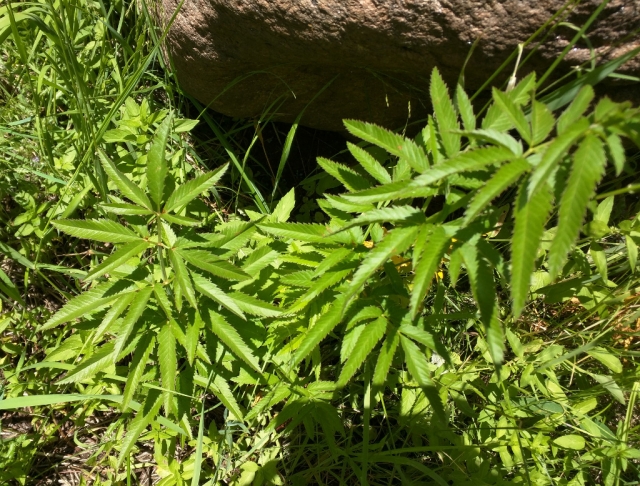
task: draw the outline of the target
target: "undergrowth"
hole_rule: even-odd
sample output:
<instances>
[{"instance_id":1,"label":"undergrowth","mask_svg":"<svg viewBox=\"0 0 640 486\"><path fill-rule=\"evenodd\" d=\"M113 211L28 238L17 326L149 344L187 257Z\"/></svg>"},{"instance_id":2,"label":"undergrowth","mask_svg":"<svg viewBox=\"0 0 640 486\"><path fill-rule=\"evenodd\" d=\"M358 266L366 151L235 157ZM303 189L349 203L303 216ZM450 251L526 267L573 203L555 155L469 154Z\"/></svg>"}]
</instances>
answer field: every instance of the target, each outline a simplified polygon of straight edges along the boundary
<instances>
[{"instance_id":1,"label":"undergrowth","mask_svg":"<svg viewBox=\"0 0 640 486\"><path fill-rule=\"evenodd\" d=\"M640 302L637 256L640 239L637 150L640 145L640 109L595 96L593 87L640 51L631 49L623 58L580 69L577 77L545 89L548 73L519 78L517 67L506 88L492 87L490 104L480 108L462 85L448 86L434 69L429 88L433 112L413 139L362 121L345 120L351 140L337 157L318 157L318 170L288 176L298 124L283 132L276 158L268 148L269 109L260 120L230 121L211 113L181 92L159 50L165 32L154 28L144 3L45 0L0 6L1 173L0 356L0 481L4 484L157 484L161 485L372 484L638 484L640 456L637 410Z\"/></svg>"}]
</instances>

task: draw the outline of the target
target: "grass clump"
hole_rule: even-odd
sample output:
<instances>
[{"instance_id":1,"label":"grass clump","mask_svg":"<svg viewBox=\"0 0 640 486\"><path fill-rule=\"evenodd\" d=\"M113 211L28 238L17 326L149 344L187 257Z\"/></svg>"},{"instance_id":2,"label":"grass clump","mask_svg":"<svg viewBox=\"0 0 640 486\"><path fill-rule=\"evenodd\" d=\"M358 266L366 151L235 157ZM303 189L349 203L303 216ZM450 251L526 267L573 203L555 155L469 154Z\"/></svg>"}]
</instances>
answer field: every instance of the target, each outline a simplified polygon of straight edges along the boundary
<instances>
[{"instance_id":1,"label":"grass clump","mask_svg":"<svg viewBox=\"0 0 640 486\"><path fill-rule=\"evenodd\" d=\"M625 61L617 58L546 94L533 74L491 91L491 102L479 113L462 86L448 87L435 69L429 87L434 112L414 139L359 120L344 121L353 139L339 159L318 157L319 170L295 189L272 192L257 184L248 169L267 171L256 164L251 149L264 141L259 123L244 146L247 125L233 125L203 110L195 121L185 113L194 108L162 68L144 5L64 2L14 3L2 8L2 152L3 156L0 297L1 397L0 479L8 484L44 484L59 477L75 484L236 484L636 484L638 477L638 288L637 257L640 229L635 148L640 146L640 109L594 96L593 86ZM282 142L283 154L270 171L279 185L297 127Z\"/></svg>"}]
</instances>

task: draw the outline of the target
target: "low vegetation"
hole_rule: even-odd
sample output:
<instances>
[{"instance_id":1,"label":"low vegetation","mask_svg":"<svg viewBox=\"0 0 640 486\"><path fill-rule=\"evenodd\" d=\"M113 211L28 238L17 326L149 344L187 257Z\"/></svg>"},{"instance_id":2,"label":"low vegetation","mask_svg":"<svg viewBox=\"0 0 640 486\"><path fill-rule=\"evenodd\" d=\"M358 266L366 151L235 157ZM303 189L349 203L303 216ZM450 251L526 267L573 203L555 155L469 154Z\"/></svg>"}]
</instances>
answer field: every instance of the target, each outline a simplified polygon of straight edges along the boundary
<instances>
[{"instance_id":1,"label":"low vegetation","mask_svg":"<svg viewBox=\"0 0 640 486\"><path fill-rule=\"evenodd\" d=\"M637 196L640 108L595 96L593 87L638 53L640 48L547 89L533 74L520 78L517 68L504 89L496 86L484 108L460 84L448 87L435 68L429 83L433 113L411 137L361 121L344 120L351 139L335 157L319 157L313 173L284 180L298 128L294 124L283 138L275 171L258 153L269 119L234 122L207 111L181 92L159 50L164 33L153 28L144 3L42 0L0 6L0 151L2 155L0 227L0 483L14 485L77 484L104 485L430 484L631 485L640 481L640 424L638 420L640 291L637 262L640 239L640 201Z\"/></svg>"}]
</instances>

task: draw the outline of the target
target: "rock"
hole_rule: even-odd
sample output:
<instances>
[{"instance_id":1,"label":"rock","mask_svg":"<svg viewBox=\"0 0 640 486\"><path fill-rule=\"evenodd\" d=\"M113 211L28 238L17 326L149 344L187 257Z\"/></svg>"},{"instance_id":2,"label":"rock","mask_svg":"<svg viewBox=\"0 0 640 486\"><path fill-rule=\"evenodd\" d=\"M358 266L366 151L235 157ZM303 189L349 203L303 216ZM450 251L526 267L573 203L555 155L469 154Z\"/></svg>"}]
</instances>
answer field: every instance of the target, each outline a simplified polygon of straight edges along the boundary
<instances>
[{"instance_id":1,"label":"rock","mask_svg":"<svg viewBox=\"0 0 640 486\"><path fill-rule=\"evenodd\" d=\"M258 117L268 109L275 113L275 120L292 122L307 105L301 124L321 129L341 130L343 118L362 119L397 129L428 114L428 81L432 68L436 65L451 86L456 82L473 43L478 39L478 44L465 69L465 86L471 90L479 88L509 56L520 43L525 41L561 8L566 0L186 0L167 36L167 48L183 89L214 109L227 115L246 118ZM636 0L612 0L588 31L589 42L600 58L609 59L640 44L640 2ZM543 73L576 33L570 27L546 31L547 39L522 67L520 76L532 70ZM558 75L590 60L591 52L588 41L582 40L569 53L558 69ZM585 0L565 20L581 27L600 2L596 0ZM180 0L163 0L161 16L166 23ZM623 73L640 76L640 56L624 65ZM502 82L511 74L514 64L510 63L498 80Z\"/></svg>"}]
</instances>

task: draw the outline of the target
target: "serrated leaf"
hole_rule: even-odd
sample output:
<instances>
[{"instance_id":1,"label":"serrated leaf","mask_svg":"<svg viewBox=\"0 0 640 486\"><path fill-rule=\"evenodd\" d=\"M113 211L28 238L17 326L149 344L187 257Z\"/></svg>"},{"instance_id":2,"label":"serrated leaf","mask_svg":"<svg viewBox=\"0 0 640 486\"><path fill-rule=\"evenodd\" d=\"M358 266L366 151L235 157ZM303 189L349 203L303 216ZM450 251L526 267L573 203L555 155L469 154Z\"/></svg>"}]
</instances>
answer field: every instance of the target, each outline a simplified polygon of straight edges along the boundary
<instances>
[{"instance_id":1,"label":"serrated leaf","mask_svg":"<svg viewBox=\"0 0 640 486\"><path fill-rule=\"evenodd\" d=\"M188 322L186 322L186 328L184 341L183 345L186 351L187 360L191 366L193 366L200 338L200 333L204 324L200 312L196 311L189 314Z\"/></svg>"},{"instance_id":2,"label":"serrated leaf","mask_svg":"<svg viewBox=\"0 0 640 486\"><path fill-rule=\"evenodd\" d=\"M43 325L37 330L41 331L46 330L58 325L97 311L107 304L116 299L122 294L131 289L131 285L124 285L120 282L106 282L73 298L69 301Z\"/></svg>"},{"instance_id":3,"label":"serrated leaf","mask_svg":"<svg viewBox=\"0 0 640 486\"><path fill-rule=\"evenodd\" d=\"M432 104L434 111L440 137L447 156L452 157L460 151L460 135L453 132L459 129L456 113L447 88L437 68L432 69L430 85L430 95Z\"/></svg>"},{"instance_id":4,"label":"serrated leaf","mask_svg":"<svg viewBox=\"0 0 640 486\"><path fill-rule=\"evenodd\" d=\"M124 460L129 454L138 438L157 415L162 403L162 396L159 391L150 389L146 397L143 405L138 412L136 416L128 425L126 434L120 443L120 453L118 457L116 468L119 468Z\"/></svg>"},{"instance_id":5,"label":"serrated leaf","mask_svg":"<svg viewBox=\"0 0 640 486\"><path fill-rule=\"evenodd\" d=\"M173 117L170 113L160 124L156 131L149 151L147 155L147 165L146 170L148 191L158 210L160 209L163 196L165 179L168 172L166 160L166 148Z\"/></svg>"},{"instance_id":6,"label":"serrated leaf","mask_svg":"<svg viewBox=\"0 0 640 486\"><path fill-rule=\"evenodd\" d=\"M419 311L419 307L429 290L432 281L438 269L444 255L449 246L451 239L447 234L443 227L438 226L428 235L423 247L416 266L414 268L415 274L410 299L410 315L413 320Z\"/></svg>"},{"instance_id":7,"label":"serrated leaf","mask_svg":"<svg viewBox=\"0 0 640 486\"><path fill-rule=\"evenodd\" d=\"M247 320L243 312L234 300L215 284L209 280L192 271L191 276L196 290L202 294L216 302L244 320Z\"/></svg>"},{"instance_id":8,"label":"serrated leaf","mask_svg":"<svg viewBox=\"0 0 640 486\"><path fill-rule=\"evenodd\" d=\"M153 214L153 211L144 208L137 205L125 203L104 203L99 206L109 212L114 214L123 215L149 215Z\"/></svg>"},{"instance_id":9,"label":"serrated leaf","mask_svg":"<svg viewBox=\"0 0 640 486\"><path fill-rule=\"evenodd\" d=\"M178 225L194 227L201 226L203 222L192 218L175 214L163 213L161 216L163 220L169 223L174 224L178 224Z\"/></svg>"},{"instance_id":10,"label":"serrated leaf","mask_svg":"<svg viewBox=\"0 0 640 486\"><path fill-rule=\"evenodd\" d=\"M258 227L265 232L284 238L289 238L311 243L328 243L332 242L330 229L324 225L316 224L290 223L268 223L266 224L259 224Z\"/></svg>"},{"instance_id":11,"label":"serrated leaf","mask_svg":"<svg viewBox=\"0 0 640 486\"><path fill-rule=\"evenodd\" d=\"M434 337L432 334L416 326L412 325L405 324L400 327L398 331L403 335L412 339L417 342L422 344L433 351L438 351L438 346Z\"/></svg>"},{"instance_id":12,"label":"serrated leaf","mask_svg":"<svg viewBox=\"0 0 640 486\"><path fill-rule=\"evenodd\" d=\"M378 356L372 382L374 389L381 390L384 386L385 382L392 364L395 353L400 342L400 335L394 327L387 335L386 338L381 347Z\"/></svg>"},{"instance_id":13,"label":"serrated leaf","mask_svg":"<svg viewBox=\"0 0 640 486\"><path fill-rule=\"evenodd\" d=\"M251 278L246 272L225 260L218 258L210 252L205 250L190 250L178 249L177 252L189 263L216 276L227 279L238 281L242 281Z\"/></svg>"},{"instance_id":14,"label":"serrated leaf","mask_svg":"<svg viewBox=\"0 0 640 486\"><path fill-rule=\"evenodd\" d=\"M549 135L553 129L555 124L555 118L545 104L533 99L531 115L531 130L532 134L531 145L537 145L543 142Z\"/></svg>"},{"instance_id":15,"label":"serrated leaf","mask_svg":"<svg viewBox=\"0 0 640 486\"><path fill-rule=\"evenodd\" d=\"M98 351L82 362L66 375L62 380L58 381L58 384L76 383L82 381L92 378L97 373L103 370L114 363L116 356L114 350L114 343L110 342L101 347Z\"/></svg>"},{"instance_id":16,"label":"serrated leaf","mask_svg":"<svg viewBox=\"0 0 640 486\"><path fill-rule=\"evenodd\" d=\"M514 158L514 154L510 150L503 147L485 147L474 150L471 150L458 155L444 162L433 167L423 174L415 178L409 188L416 186L427 186L439 181L450 175L462 172L478 170L488 166L500 163Z\"/></svg>"},{"instance_id":17,"label":"serrated leaf","mask_svg":"<svg viewBox=\"0 0 640 486\"><path fill-rule=\"evenodd\" d=\"M357 213L364 212L374 209L374 206L371 204L361 204L355 203L344 198L340 196L337 196L325 193L324 198L328 204L332 207L340 211L347 212Z\"/></svg>"},{"instance_id":18,"label":"serrated leaf","mask_svg":"<svg viewBox=\"0 0 640 486\"><path fill-rule=\"evenodd\" d=\"M366 204L392 200L397 199L403 199L421 197L428 197L437 194L438 188L429 188L416 186L412 180L402 180L393 183L382 185L366 190L353 193L346 193L341 196L350 201L360 204Z\"/></svg>"},{"instance_id":19,"label":"serrated leaf","mask_svg":"<svg viewBox=\"0 0 640 486\"><path fill-rule=\"evenodd\" d=\"M348 296L352 296L356 294L370 277L376 272L378 268L391 258L391 256L400 254L406 250L413 243L420 227L411 227L398 227L387 233L383 240L375 246L367 255L354 275L346 292Z\"/></svg>"},{"instance_id":20,"label":"serrated leaf","mask_svg":"<svg viewBox=\"0 0 640 486\"><path fill-rule=\"evenodd\" d=\"M625 150L620 137L616 134L612 133L606 137L608 152L616 170L616 176L619 176L624 168L627 159L626 156Z\"/></svg>"},{"instance_id":21,"label":"serrated leaf","mask_svg":"<svg viewBox=\"0 0 640 486\"><path fill-rule=\"evenodd\" d=\"M367 189L371 186L370 182L365 178L352 169L344 165L319 156L317 159L318 164L330 175L339 181L351 192Z\"/></svg>"},{"instance_id":22,"label":"serrated leaf","mask_svg":"<svg viewBox=\"0 0 640 486\"><path fill-rule=\"evenodd\" d=\"M350 354L342 368L341 373L337 382L337 387L344 387L347 383L360 367L370 354L376 345L384 335L386 330L387 322L386 317L380 317L365 325L355 347Z\"/></svg>"},{"instance_id":23,"label":"serrated leaf","mask_svg":"<svg viewBox=\"0 0 640 486\"><path fill-rule=\"evenodd\" d=\"M167 201L162 212L169 212L185 205L212 187L224 174L228 167L228 162L214 171L203 174L195 178L176 188Z\"/></svg>"},{"instance_id":24,"label":"serrated leaf","mask_svg":"<svg viewBox=\"0 0 640 486\"><path fill-rule=\"evenodd\" d=\"M462 86L459 83L456 87L456 100L459 113L465 130L470 131L475 130L476 126L476 118L474 114L473 107L467 94Z\"/></svg>"},{"instance_id":25,"label":"serrated leaf","mask_svg":"<svg viewBox=\"0 0 640 486\"><path fill-rule=\"evenodd\" d=\"M493 270L487 261L480 255L476 246L468 243L462 246L460 250L466 266L474 298L480 312L480 317L485 330L487 346L494 364L499 365L504 361L504 336L499 317L499 313Z\"/></svg>"},{"instance_id":26,"label":"serrated leaf","mask_svg":"<svg viewBox=\"0 0 640 486\"><path fill-rule=\"evenodd\" d=\"M520 186L514 210L515 216L515 225L511 248L512 259L511 282L511 295L513 302L513 315L518 318L524 307L529 291L531 276L533 272L538 249L550 209L552 195L546 186L542 186L533 196L527 197L526 181Z\"/></svg>"},{"instance_id":27,"label":"serrated leaf","mask_svg":"<svg viewBox=\"0 0 640 486\"><path fill-rule=\"evenodd\" d=\"M84 278L84 282L89 282L117 268L122 265L131 258L142 253L149 247L149 243L145 241L140 241L127 244L117 250L100 264L92 269Z\"/></svg>"},{"instance_id":28,"label":"serrated leaf","mask_svg":"<svg viewBox=\"0 0 640 486\"><path fill-rule=\"evenodd\" d=\"M130 305L127 313L124 318L115 342L115 347L114 351L116 359L117 359L127 343L128 339L132 333L138 320L142 315L146 308L149 300L153 291L153 287L145 287L145 288L138 290Z\"/></svg>"},{"instance_id":29,"label":"serrated leaf","mask_svg":"<svg viewBox=\"0 0 640 486\"><path fill-rule=\"evenodd\" d=\"M530 169L529 163L522 159L517 159L507 164L503 165L481 189L477 191L474 197L467 207L462 225L467 225L498 196L507 188L519 179L524 173Z\"/></svg>"},{"instance_id":30,"label":"serrated leaf","mask_svg":"<svg viewBox=\"0 0 640 486\"><path fill-rule=\"evenodd\" d=\"M420 147L414 142L384 128L370 123L366 123L354 120L344 120L344 124L348 131L357 137L380 147L386 150L390 153L406 161L412 168L418 172L422 172L430 167L426 155Z\"/></svg>"},{"instance_id":31,"label":"serrated leaf","mask_svg":"<svg viewBox=\"0 0 640 486\"><path fill-rule=\"evenodd\" d=\"M507 133L498 131L493 129L479 129L477 130L461 132L464 135L471 139L475 139L480 140L504 147L508 149L516 156L520 156L523 152L523 148L521 143Z\"/></svg>"},{"instance_id":32,"label":"serrated leaf","mask_svg":"<svg viewBox=\"0 0 640 486\"><path fill-rule=\"evenodd\" d=\"M437 389L434 383L430 378L426 358L424 354L415 343L405 336L400 335L400 340L405 356L405 360L408 369L411 375L420 386L431 405L436 416L441 420L446 420L445 415L444 408Z\"/></svg>"},{"instance_id":33,"label":"serrated leaf","mask_svg":"<svg viewBox=\"0 0 640 486\"><path fill-rule=\"evenodd\" d=\"M583 118L579 120L570 128L552 141L544 153L542 159L535 169L530 178L528 190L529 195L534 194L542 185L546 184L556 167L567 154L573 146L589 127L589 119Z\"/></svg>"},{"instance_id":34,"label":"serrated leaf","mask_svg":"<svg viewBox=\"0 0 640 486\"><path fill-rule=\"evenodd\" d=\"M91 343L94 344L99 342L104 334L109 331L110 328L125 309L129 307L130 304L137 294L137 292L130 292L128 293L120 294L105 315L102 321L96 330L92 337Z\"/></svg>"},{"instance_id":35,"label":"serrated leaf","mask_svg":"<svg viewBox=\"0 0 640 486\"><path fill-rule=\"evenodd\" d=\"M528 145L531 145L531 139L532 139L530 127L521 108L511 100L509 96L494 87L492 91L493 98L496 104L499 106L509 119L511 123L516 129L522 138L522 139L526 141Z\"/></svg>"},{"instance_id":36,"label":"serrated leaf","mask_svg":"<svg viewBox=\"0 0 640 486\"><path fill-rule=\"evenodd\" d=\"M153 206L148 198L141 188L134 184L134 183L118 170L114 163L106 156L102 150L98 150L98 154L105 171L112 182L114 182L122 194L136 204L144 207L150 210L153 210Z\"/></svg>"},{"instance_id":37,"label":"serrated leaf","mask_svg":"<svg viewBox=\"0 0 640 486\"><path fill-rule=\"evenodd\" d=\"M567 259L567 255L579 235L586 212L587 205L595 190L598 182L604 174L604 168L606 160L602 143L595 135L586 135L573 157L572 169L564 192L560 202L558 221L558 229L549 250L548 263L549 272L553 278L558 275Z\"/></svg>"},{"instance_id":38,"label":"serrated leaf","mask_svg":"<svg viewBox=\"0 0 640 486\"><path fill-rule=\"evenodd\" d=\"M420 209L407 205L403 206L394 206L378 209L374 209L364 212L340 228L336 233L349 229L355 226L362 226L374 223L416 224L421 224L424 220L424 213Z\"/></svg>"},{"instance_id":39,"label":"serrated leaf","mask_svg":"<svg viewBox=\"0 0 640 486\"><path fill-rule=\"evenodd\" d=\"M342 294L335 298L331 306L315 323L304 335L294 356L291 366L295 366L302 362L326 336L338 325L342 318L343 314L347 309L350 300L347 295Z\"/></svg>"},{"instance_id":40,"label":"serrated leaf","mask_svg":"<svg viewBox=\"0 0 640 486\"><path fill-rule=\"evenodd\" d=\"M260 317L276 317L282 314L281 310L268 303L249 295L239 292L233 292L228 295L240 309L248 314Z\"/></svg>"},{"instance_id":41,"label":"serrated leaf","mask_svg":"<svg viewBox=\"0 0 640 486\"><path fill-rule=\"evenodd\" d=\"M189 272L180 255L175 250L170 249L167 253L171 262L171 265L175 274L175 279L177 284L174 288L177 309L180 311L182 304L182 300L181 295L183 294L189 303L195 308L197 308L196 298L194 289L190 279Z\"/></svg>"},{"instance_id":42,"label":"serrated leaf","mask_svg":"<svg viewBox=\"0 0 640 486\"><path fill-rule=\"evenodd\" d=\"M557 126L557 131L559 135L564 134L579 118L583 116L585 112L594 98L595 94L593 88L589 85L585 85L580 90L571 103L558 119Z\"/></svg>"},{"instance_id":43,"label":"serrated leaf","mask_svg":"<svg viewBox=\"0 0 640 486\"><path fill-rule=\"evenodd\" d=\"M173 404L173 396L172 392L175 391L175 380L177 369L178 358L176 352L176 339L170 326L177 325L170 321L161 326L157 336L158 346L157 353L160 372L161 384L165 391L163 391L163 400L165 412L165 416L169 416L174 409Z\"/></svg>"},{"instance_id":44,"label":"serrated leaf","mask_svg":"<svg viewBox=\"0 0 640 486\"><path fill-rule=\"evenodd\" d=\"M391 177L386 169L368 152L362 148L350 142L347 142L347 146L353 157L357 160L367 173L368 173L381 184L392 183Z\"/></svg>"},{"instance_id":45,"label":"serrated leaf","mask_svg":"<svg viewBox=\"0 0 640 486\"><path fill-rule=\"evenodd\" d=\"M126 411L130 404L137 389L145 369L151 353L155 347L155 338L147 334L143 336L138 344L130 365L130 369L123 393L123 398L121 404L121 410Z\"/></svg>"},{"instance_id":46,"label":"serrated leaf","mask_svg":"<svg viewBox=\"0 0 640 486\"><path fill-rule=\"evenodd\" d=\"M282 197L267 220L275 222L286 222L289 218L295 206L295 190L293 187L286 195Z\"/></svg>"},{"instance_id":47,"label":"serrated leaf","mask_svg":"<svg viewBox=\"0 0 640 486\"><path fill-rule=\"evenodd\" d=\"M208 315L211 328L218 338L230 349L232 353L246 363L257 372L261 372L258 361L253 352L246 344L236 329L227 322L223 316L212 310L208 310Z\"/></svg>"},{"instance_id":48,"label":"serrated leaf","mask_svg":"<svg viewBox=\"0 0 640 486\"><path fill-rule=\"evenodd\" d=\"M228 382L218 373L214 372L213 378L210 382L204 377L197 375L193 378L195 383L204 388L209 384L209 389L225 406L238 420L243 420L244 414L237 401L236 400Z\"/></svg>"},{"instance_id":49,"label":"serrated leaf","mask_svg":"<svg viewBox=\"0 0 640 486\"><path fill-rule=\"evenodd\" d=\"M143 239L130 230L116 222L109 220L58 220L51 223L58 229L72 236L85 239L89 239L103 242L116 243L141 242Z\"/></svg>"}]
</instances>

